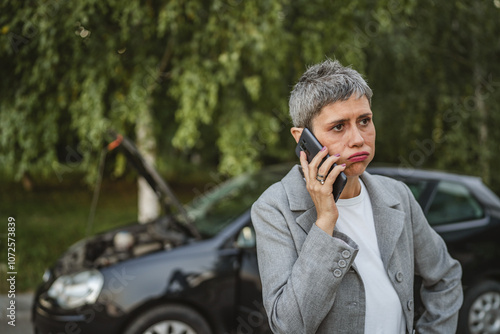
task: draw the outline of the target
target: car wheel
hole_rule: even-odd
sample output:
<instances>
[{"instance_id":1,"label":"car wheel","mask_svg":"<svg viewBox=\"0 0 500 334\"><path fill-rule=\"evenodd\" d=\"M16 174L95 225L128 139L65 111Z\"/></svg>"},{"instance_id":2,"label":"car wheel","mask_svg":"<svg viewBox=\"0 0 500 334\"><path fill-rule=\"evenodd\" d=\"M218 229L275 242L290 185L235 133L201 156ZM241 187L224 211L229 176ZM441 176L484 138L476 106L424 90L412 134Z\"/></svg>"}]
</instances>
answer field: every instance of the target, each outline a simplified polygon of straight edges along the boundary
<instances>
[{"instance_id":1,"label":"car wheel","mask_svg":"<svg viewBox=\"0 0 500 334\"><path fill-rule=\"evenodd\" d=\"M466 293L463 306L460 311L459 324L459 329L458 333L463 334L500 334L500 283L493 281L484 281L470 288Z\"/></svg>"},{"instance_id":2,"label":"car wheel","mask_svg":"<svg viewBox=\"0 0 500 334\"><path fill-rule=\"evenodd\" d=\"M127 334L211 334L210 328L207 322L195 311L187 307L178 305L164 305L155 307L138 316L127 328L124 333Z\"/></svg>"}]
</instances>

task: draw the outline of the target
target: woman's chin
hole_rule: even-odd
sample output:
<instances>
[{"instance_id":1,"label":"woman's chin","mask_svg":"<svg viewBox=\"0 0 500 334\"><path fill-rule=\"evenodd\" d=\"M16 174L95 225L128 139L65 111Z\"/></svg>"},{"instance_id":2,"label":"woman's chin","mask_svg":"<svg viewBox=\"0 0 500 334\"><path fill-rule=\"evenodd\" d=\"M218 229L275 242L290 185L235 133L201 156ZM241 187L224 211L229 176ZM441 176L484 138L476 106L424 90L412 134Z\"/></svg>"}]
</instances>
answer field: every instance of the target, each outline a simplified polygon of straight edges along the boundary
<instances>
[{"instance_id":1,"label":"woman's chin","mask_svg":"<svg viewBox=\"0 0 500 334\"><path fill-rule=\"evenodd\" d=\"M363 174L366 169L367 166L363 163L359 162L357 162L350 165L348 165L344 171L344 174L348 177L358 177L362 174Z\"/></svg>"}]
</instances>

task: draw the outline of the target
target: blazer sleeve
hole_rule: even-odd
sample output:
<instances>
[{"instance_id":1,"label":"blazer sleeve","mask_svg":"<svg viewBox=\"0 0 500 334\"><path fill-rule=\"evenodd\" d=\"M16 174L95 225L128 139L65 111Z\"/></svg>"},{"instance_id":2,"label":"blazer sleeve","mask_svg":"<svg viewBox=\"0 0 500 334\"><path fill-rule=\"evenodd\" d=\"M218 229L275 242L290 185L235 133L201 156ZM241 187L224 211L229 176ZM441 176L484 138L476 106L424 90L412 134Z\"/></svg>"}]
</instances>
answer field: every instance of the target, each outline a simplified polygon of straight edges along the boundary
<instances>
[{"instance_id":1,"label":"blazer sleeve","mask_svg":"<svg viewBox=\"0 0 500 334\"><path fill-rule=\"evenodd\" d=\"M343 233L335 232L333 236L329 235L314 224L307 235L297 224L288 204L282 185L278 183L266 191L257 202L253 204L251 215L257 238L257 251L259 270L262 282L263 301L273 333L315 333L323 320L333 305L337 289L346 273L351 266L357 253L357 245ZM298 250L295 239L298 233L305 239ZM337 264L341 260L347 261L347 266L341 267Z\"/></svg>"},{"instance_id":2,"label":"blazer sleeve","mask_svg":"<svg viewBox=\"0 0 500 334\"><path fill-rule=\"evenodd\" d=\"M422 283L420 294L425 311L417 321L415 328L417 333L455 333L457 327L458 313L463 301L463 292L461 284L462 269L460 263L449 255L445 242L429 225L420 206L411 193L410 189L405 186L409 200L413 231L415 268L415 275L422 277Z\"/></svg>"}]
</instances>

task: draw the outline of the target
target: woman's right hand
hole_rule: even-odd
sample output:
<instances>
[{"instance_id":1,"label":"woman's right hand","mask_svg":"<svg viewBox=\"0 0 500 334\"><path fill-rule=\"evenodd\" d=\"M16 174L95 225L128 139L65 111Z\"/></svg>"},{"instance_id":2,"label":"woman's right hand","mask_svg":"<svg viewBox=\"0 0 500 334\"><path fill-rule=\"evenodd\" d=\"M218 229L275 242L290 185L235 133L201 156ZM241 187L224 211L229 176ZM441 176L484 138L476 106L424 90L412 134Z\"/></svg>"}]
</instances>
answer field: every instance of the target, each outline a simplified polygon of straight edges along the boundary
<instances>
[{"instance_id":1,"label":"woman's right hand","mask_svg":"<svg viewBox=\"0 0 500 334\"><path fill-rule=\"evenodd\" d=\"M317 169L323 159L328 153L327 147L323 147L323 149L314 157L310 163L307 162L307 158L304 152L300 152L300 160L306 182L307 189L316 207L317 215L316 225L330 235L332 234L339 215L332 192L333 188L333 184L338 176L345 168L345 164L338 165L326 176L332 165L338 161L341 156L337 154L331 156ZM317 180L318 175L325 175L324 184Z\"/></svg>"}]
</instances>

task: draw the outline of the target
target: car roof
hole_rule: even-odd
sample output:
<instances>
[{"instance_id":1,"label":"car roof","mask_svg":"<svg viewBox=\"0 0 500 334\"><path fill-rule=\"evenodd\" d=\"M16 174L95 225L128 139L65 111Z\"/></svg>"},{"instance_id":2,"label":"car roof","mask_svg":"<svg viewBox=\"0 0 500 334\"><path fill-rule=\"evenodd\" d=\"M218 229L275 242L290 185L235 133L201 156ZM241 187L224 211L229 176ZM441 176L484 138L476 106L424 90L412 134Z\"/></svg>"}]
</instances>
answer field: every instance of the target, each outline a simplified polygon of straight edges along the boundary
<instances>
[{"instance_id":1,"label":"car roof","mask_svg":"<svg viewBox=\"0 0 500 334\"><path fill-rule=\"evenodd\" d=\"M390 176L395 178L410 179L410 178L417 179L423 179L437 181L443 180L452 181L458 181L462 183L475 184L482 183L481 178L476 176L463 175L441 171L418 169L407 168L399 167L370 167L366 170L370 173L374 174L378 174Z\"/></svg>"},{"instance_id":2,"label":"car roof","mask_svg":"<svg viewBox=\"0 0 500 334\"><path fill-rule=\"evenodd\" d=\"M366 170L372 174L376 174L383 175L402 180L414 180L443 181L457 182L465 185L482 204L490 209L490 210L495 216L500 217L500 198L494 193L483 183L481 178L477 176L462 175L448 172L417 169L398 167L370 167Z\"/></svg>"}]
</instances>

